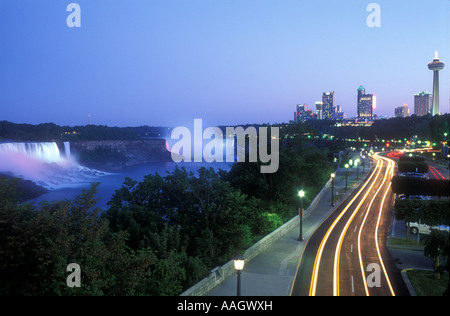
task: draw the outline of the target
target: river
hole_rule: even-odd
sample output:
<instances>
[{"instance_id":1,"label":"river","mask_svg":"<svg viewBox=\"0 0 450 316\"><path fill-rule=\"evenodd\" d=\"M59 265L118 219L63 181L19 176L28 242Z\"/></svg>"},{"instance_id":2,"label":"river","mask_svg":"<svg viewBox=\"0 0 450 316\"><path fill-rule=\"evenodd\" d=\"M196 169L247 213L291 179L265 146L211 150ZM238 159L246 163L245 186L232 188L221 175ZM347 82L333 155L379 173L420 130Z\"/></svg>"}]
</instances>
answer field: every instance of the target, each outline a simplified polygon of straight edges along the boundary
<instances>
[{"instance_id":1,"label":"river","mask_svg":"<svg viewBox=\"0 0 450 316\"><path fill-rule=\"evenodd\" d=\"M178 166L179 168L184 167L188 172L192 171L195 175L201 167L209 168L212 167L216 172L220 169L227 171L231 169L232 163L221 163L215 162L211 163L203 162L184 162L176 163L172 161L166 162L155 162L138 165L125 168L121 171L102 174L101 173L96 177L92 178L89 182L79 183L49 190L49 192L31 201L37 204L42 200L55 201L65 199L72 199L81 193L81 190L89 188L91 182L100 182L97 198L99 199L97 206L106 209L108 202L116 190L121 188L126 177L139 181L143 180L145 175L157 173L163 177L168 172L172 172Z\"/></svg>"}]
</instances>

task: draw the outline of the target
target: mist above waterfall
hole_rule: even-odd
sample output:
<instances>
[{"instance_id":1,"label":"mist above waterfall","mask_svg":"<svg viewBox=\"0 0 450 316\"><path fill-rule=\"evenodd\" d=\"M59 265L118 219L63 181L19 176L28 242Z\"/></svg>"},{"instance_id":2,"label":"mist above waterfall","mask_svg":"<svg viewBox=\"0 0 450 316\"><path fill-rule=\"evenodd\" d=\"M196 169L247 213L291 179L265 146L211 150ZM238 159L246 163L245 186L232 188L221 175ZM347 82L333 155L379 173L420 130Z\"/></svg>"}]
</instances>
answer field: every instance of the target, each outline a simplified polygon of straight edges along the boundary
<instances>
[{"instance_id":1,"label":"mist above waterfall","mask_svg":"<svg viewBox=\"0 0 450 316\"><path fill-rule=\"evenodd\" d=\"M50 189L71 186L76 186L80 184L92 181L97 177L106 174L103 172L88 168L80 165L70 154L70 143L64 143L64 151L60 151L58 145L54 142L34 142L24 143L4 143L0 144L0 173L7 173L24 179L33 181L40 185Z\"/></svg>"}]
</instances>

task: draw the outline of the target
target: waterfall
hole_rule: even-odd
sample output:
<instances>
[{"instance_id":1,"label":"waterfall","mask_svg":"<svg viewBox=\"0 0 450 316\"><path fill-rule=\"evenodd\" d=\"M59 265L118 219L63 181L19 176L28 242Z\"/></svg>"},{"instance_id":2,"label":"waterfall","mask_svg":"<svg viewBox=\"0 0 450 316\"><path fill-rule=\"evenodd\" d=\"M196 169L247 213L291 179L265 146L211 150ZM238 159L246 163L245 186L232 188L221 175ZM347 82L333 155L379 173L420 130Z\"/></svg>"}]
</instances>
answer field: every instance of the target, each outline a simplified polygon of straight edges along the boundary
<instances>
[{"instance_id":1,"label":"waterfall","mask_svg":"<svg viewBox=\"0 0 450 316\"><path fill-rule=\"evenodd\" d=\"M55 142L43 142L41 143L4 143L0 144L0 157L7 155L16 155L14 154L22 155L39 160L49 163L53 162L57 162L61 160L60 150Z\"/></svg>"},{"instance_id":2,"label":"waterfall","mask_svg":"<svg viewBox=\"0 0 450 316\"><path fill-rule=\"evenodd\" d=\"M65 155L68 159L69 158L71 157L70 146L70 142L65 142L63 143L64 145Z\"/></svg>"},{"instance_id":3,"label":"waterfall","mask_svg":"<svg viewBox=\"0 0 450 316\"><path fill-rule=\"evenodd\" d=\"M0 143L0 173L6 173L29 180L31 180L49 189L78 185L83 183L90 182L98 177L107 174L100 171L81 166L71 155L69 142L64 142L64 153L62 154L55 142L23 142L19 143Z\"/></svg>"}]
</instances>

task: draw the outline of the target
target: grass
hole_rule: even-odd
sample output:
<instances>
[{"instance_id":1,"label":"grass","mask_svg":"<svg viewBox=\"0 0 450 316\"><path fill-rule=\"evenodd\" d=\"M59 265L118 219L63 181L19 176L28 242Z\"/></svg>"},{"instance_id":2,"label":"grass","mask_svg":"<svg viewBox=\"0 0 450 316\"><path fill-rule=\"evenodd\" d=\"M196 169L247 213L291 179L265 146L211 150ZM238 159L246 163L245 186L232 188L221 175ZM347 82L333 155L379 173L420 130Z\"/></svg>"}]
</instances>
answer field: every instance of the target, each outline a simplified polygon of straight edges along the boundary
<instances>
[{"instance_id":1,"label":"grass","mask_svg":"<svg viewBox=\"0 0 450 316\"><path fill-rule=\"evenodd\" d=\"M448 286L449 282L449 273L441 273L439 281L434 278L434 271L414 270L408 270L406 273L415 291L418 296L442 296Z\"/></svg>"},{"instance_id":2,"label":"grass","mask_svg":"<svg viewBox=\"0 0 450 316\"><path fill-rule=\"evenodd\" d=\"M417 245L417 240L415 239L409 239L407 240L403 238L398 238L394 237L390 239L391 241L391 245L408 246L414 246L412 247L420 246L424 247L424 240L421 238L420 242L419 240L419 245Z\"/></svg>"}]
</instances>

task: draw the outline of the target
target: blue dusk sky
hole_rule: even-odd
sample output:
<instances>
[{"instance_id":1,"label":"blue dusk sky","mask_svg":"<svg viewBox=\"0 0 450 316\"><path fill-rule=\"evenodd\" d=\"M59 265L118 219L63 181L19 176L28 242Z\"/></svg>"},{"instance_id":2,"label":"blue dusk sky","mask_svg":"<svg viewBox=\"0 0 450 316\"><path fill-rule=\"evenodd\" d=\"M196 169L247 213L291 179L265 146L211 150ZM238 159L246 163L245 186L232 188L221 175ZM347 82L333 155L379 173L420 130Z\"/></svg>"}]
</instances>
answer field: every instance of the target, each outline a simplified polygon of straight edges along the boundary
<instances>
[{"instance_id":1,"label":"blue dusk sky","mask_svg":"<svg viewBox=\"0 0 450 316\"><path fill-rule=\"evenodd\" d=\"M202 118L204 126L232 125L287 122L292 119L297 104L308 104L312 109L324 92L335 91L336 104L341 106L347 117L355 116L357 88L361 85L377 96L376 115L393 116L395 107L408 104L413 115L414 94L423 91L432 91L432 73L427 67L437 50L446 67L440 73L440 94L441 112L449 113L450 71L450 0L394 0L376 1L380 8L380 27L369 27L366 22L369 13L367 7L372 0L75 0L0 0L0 120L35 124L51 122L61 125L85 125L91 113L91 123L112 126L178 126L192 124L194 118ZM66 21L70 13L65 10L72 1L80 5L81 27L69 28Z\"/></svg>"}]
</instances>

